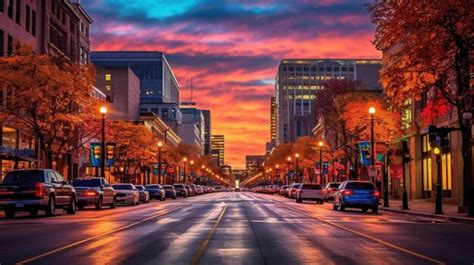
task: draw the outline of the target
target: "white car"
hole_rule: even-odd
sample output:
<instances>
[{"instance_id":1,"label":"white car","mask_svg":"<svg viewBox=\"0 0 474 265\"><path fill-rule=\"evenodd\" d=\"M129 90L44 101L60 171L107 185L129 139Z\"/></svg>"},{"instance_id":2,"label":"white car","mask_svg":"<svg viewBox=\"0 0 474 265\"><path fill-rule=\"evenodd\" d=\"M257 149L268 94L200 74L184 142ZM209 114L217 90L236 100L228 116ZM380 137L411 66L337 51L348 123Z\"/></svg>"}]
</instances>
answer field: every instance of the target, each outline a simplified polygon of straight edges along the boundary
<instances>
[{"instance_id":1,"label":"white car","mask_svg":"<svg viewBox=\"0 0 474 265\"><path fill-rule=\"evenodd\" d=\"M133 205L138 205L139 203L139 192L136 187L132 184L113 184L112 186L114 189L116 193L116 202L119 203L123 203Z\"/></svg>"},{"instance_id":2,"label":"white car","mask_svg":"<svg viewBox=\"0 0 474 265\"><path fill-rule=\"evenodd\" d=\"M322 191L322 187L320 184L312 183L304 183L297 189L296 194L296 202L298 203L302 203L304 199L305 200L313 200L319 203L319 204L323 204L324 200L324 196Z\"/></svg>"}]
</instances>

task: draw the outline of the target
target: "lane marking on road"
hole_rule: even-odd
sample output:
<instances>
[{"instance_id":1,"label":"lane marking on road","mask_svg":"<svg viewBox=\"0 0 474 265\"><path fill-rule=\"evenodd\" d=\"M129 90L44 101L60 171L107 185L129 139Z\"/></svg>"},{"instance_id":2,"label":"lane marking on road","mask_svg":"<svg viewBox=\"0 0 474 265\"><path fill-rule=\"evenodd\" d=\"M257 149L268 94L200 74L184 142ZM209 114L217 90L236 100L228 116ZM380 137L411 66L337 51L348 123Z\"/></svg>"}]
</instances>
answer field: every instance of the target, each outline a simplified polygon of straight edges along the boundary
<instances>
[{"instance_id":1,"label":"lane marking on road","mask_svg":"<svg viewBox=\"0 0 474 265\"><path fill-rule=\"evenodd\" d=\"M405 248L389 243L385 241L363 233L354 230L349 228L321 218L307 213L296 210L286 205L282 204L287 209L296 213L316 219L326 224L346 231L355 234L359 236L373 241L383 245L397 250L417 257L427 260L436 264L446 264L446 263L438 260Z\"/></svg>"},{"instance_id":2,"label":"lane marking on road","mask_svg":"<svg viewBox=\"0 0 474 265\"><path fill-rule=\"evenodd\" d=\"M134 223L119 227L103 233L93 236L89 238L74 242L63 246L32 257L18 262L17 261L16 265L20 265L29 263L45 257L77 246L97 239L106 236L138 225L145 222L153 219L167 214L188 206L189 205L182 205L184 206L179 206L168 210L164 210L161 212L154 215L141 220Z\"/></svg>"},{"instance_id":3,"label":"lane marking on road","mask_svg":"<svg viewBox=\"0 0 474 265\"><path fill-rule=\"evenodd\" d=\"M197 265L204 254L211 240L222 220L227 209L228 205L226 204L223 208L212 228L207 235L205 239L201 244L197 251L193 256L190 263L192 265Z\"/></svg>"}]
</instances>

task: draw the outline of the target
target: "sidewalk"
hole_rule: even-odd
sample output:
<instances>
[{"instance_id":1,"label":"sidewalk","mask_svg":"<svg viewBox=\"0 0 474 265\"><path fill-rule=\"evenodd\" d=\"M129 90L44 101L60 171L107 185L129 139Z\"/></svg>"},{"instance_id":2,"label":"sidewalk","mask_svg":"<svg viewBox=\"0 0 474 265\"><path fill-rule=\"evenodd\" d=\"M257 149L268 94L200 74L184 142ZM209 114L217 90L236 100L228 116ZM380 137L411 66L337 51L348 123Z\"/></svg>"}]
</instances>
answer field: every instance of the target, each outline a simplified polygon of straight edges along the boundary
<instances>
[{"instance_id":1,"label":"sidewalk","mask_svg":"<svg viewBox=\"0 0 474 265\"><path fill-rule=\"evenodd\" d=\"M470 224L474 224L474 217L467 217L467 213L457 213L458 206L449 204L443 204L443 215L434 214L435 210L435 203L424 201L426 200L408 200L408 206L409 210L402 210L402 200L389 200L389 207L387 208L383 207L383 200L380 200L380 210L389 212L393 212L425 217L441 219L450 221Z\"/></svg>"}]
</instances>

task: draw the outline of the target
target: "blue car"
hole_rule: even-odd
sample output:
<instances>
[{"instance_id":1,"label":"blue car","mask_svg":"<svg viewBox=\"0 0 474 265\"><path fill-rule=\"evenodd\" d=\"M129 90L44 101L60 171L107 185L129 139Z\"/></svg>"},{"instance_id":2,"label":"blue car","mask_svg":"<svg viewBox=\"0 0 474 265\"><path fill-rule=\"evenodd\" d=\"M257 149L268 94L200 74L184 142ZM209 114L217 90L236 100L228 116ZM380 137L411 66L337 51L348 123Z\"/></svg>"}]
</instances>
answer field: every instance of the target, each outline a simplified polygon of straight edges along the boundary
<instances>
[{"instance_id":1,"label":"blue car","mask_svg":"<svg viewBox=\"0 0 474 265\"><path fill-rule=\"evenodd\" d=\"M334 211L339 209L343 211L347 208L360 208L364 213L370 208L373 213L377 213L380 197L380 193L376 189L373 183L368 181L346 181L341 183L338 189L334 195L333 207Z\"/></svg>"}]
</instances>

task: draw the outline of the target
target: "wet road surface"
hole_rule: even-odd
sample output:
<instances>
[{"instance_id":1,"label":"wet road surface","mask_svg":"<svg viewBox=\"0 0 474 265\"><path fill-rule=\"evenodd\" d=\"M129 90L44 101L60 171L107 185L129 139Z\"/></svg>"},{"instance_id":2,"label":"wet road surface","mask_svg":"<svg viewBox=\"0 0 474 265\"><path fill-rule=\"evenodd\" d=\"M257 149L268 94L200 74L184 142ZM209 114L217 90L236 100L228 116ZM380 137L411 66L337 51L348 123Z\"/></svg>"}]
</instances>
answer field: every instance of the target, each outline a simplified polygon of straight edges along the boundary
<instances>
[{"instance_id":1,"label":"wet road surface","mask_svg":"<svg viewBox=\"0 0 474 265\"><path fill-rule=\"evenodd\" d=\"M382 212L378 214L363 213L358 210L342 212L331 210L331 202L320 205L313 203L299 204L279 196L242 192L228 192L208 194L190 198L151 203L133 207L127 206L97 211L90 208L73 215L66 215L58 210L58 216L52 218L21 216L13 220L7 220L0 214L0 264L179 264L421 264L474 264L474 226L446 222Z\"/></svg>"}]
</instances>

